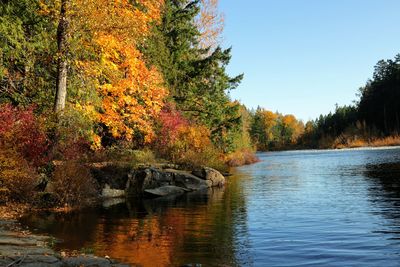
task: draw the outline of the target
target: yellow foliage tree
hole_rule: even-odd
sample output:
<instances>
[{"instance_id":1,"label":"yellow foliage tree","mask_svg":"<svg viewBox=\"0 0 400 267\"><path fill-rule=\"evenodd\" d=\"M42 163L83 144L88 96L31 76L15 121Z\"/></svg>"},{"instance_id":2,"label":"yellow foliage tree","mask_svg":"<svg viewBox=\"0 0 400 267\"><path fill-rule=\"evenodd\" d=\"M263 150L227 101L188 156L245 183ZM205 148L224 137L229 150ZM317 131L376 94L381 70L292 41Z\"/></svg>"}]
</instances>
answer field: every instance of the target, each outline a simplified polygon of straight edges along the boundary
<instances>
[{"instance_id":1,"label":"yellow foliage tree","mask_svg":"<svg viewBox=\"0 0 400 267\"><path fill-rule=\"evenodd\" d=\"M268 110L263 110L261 114L263 119L265 135L266 135L268 141L273 141L274 139L274 134L273 130L277 123L278 114Z\"/></svg>"},{"instance_id":2,"label":"yellow foliage tree","mask_svg":"<svg viewBox=\"0 0 400 267\"><path fill-rule=\"evenodd\" d=\"M135 46L120 41L114 36L105 35L97 39L98 44L107 52L103 53L99 66L102 70L101 75L109 80L99 86L99 94L103 100L102 107L104 111L100 115L100 122L104 123L110 130L113 136L117 138L123 137L128 140L132 139L134 131L138 131L144 134L146 142L150 141L152 136L152 121L161 109L166 91L162 86L162 78L155 68L148 68L142 59L140 53Z\"/></svg>"},{"instance_id":3,"label":"yellow foliage tree","mask_svg":"<svg viewBox=\"0 0 400 267\"><path fill-rule=\"evenodd\" d=\"M283 130L288 136L289 141L293 143L296 142L300 135L303 134L304 130L304 125L302 121L298 121L294 115L289 114L282 117L282 124Z\"/></svg>"},{"instance_id":4,"label":"yellow foliage tree","mask_svg":"<svg viewBox=\"0 0 400 267\"><path fill-rule=\"evenodd\" d=\"M221 40L221 35L223 31L224 25L224 16L220 13L218 9L218 5L219 1L217 0L200 0L200 12L198 18L197 16L196 24L201 34L199 42L200 43L200 47L205 48L212 47L210 48L214 49L220 44Z\"/></svg>"},{"instance_id":5,"label":"yellow foliage tree","mask_svg":"<svg viewBox=\"0 0 400 267\"><path fill-rule=\"evenodd\" d=\"M141 53L136 46L143 42L150 29L150 24L160 19L160 11L163 4L163 0L142 0L138 1L118 0L113 1L105 0L75 0L74 12L75 20L75 31L80 32L86 31L93 39L82 39L83 45L97 51L100 56L97 60L91 60L77 63L88 74L95 78L97 85L97 92L102 101L100 111L97 117L98 121L106 126L114 137L131 141L137 131L143 136L144 142L149 142L153 135L153 128L152 121L161 109L166 92L162 84L162 78L156 69L146 66Z\"/></svg>"},{"instance_id":6,"label":"yellow foliage tree","mask_svg":"<svg viewBox=\"0 0 400 267\"><path fill-rule=\"evenodd\" d=\"M153 135L153 119L161 109L167 92L163 85L162 77L156 69L146 64L142 55L137 47L145 41L152 24L159 22L164 0L139 0L135 1L125 0L71 0L67 14L70 22L68 35L68 39L71 46L69 60L75 76L80 78L82 82L78 87L79 95L92 95L91 99L76 98L68 100L74 103L73 108L92 118L94 122L103 124L115 138L131 141L138 132L144 142L149 142ZM51 17L56 20L60 4L60 1L41 0L42 13ZM99 147L100 138L94 134L92 140L96 143L94 147Z\"/></svg>"}]
</instances>

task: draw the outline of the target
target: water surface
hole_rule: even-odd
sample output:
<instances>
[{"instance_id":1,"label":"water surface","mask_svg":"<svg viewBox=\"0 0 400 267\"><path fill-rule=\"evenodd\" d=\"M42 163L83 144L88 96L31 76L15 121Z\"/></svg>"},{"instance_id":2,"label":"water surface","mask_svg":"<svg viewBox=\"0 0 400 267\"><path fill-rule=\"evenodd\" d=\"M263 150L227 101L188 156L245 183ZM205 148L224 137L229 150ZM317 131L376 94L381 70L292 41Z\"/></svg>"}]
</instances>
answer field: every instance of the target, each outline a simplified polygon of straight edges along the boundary
<instances>
[{"instance_id":1,"label":"water surface","mask_svg":"<svg viewBox=\"0 0 400 267\"><path fill-rule=\"evenodd\" d=\"M136 200L106 208L95 208L67 215L45 213L28 215L22 222L39 232L50 234L61 240L55 247L60 250L79 250L92 251L100 256L106 255L137 266L180 266L188 264L200 266L400 266L400 148L386 149L369 149L330 151L298 151L259 153L260 163L236 169L225 188L190 194L176 198L140 201Z\"/></svg>"}]
</instances>

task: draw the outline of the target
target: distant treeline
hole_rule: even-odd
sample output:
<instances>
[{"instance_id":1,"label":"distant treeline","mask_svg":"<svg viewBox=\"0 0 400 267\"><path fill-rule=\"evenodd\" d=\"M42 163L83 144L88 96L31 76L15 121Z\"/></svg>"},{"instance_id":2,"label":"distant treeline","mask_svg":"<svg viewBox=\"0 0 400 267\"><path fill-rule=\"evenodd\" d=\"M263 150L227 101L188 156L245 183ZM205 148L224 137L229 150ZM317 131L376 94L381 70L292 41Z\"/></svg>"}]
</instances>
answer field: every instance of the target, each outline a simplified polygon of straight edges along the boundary
<instances>
[{"instance_id":1,"label":"distant treeline","mask_svg":"<svg viewBox=\"0 0 400 267\"><path fill-rule=\"evenodd\" d=\"M256 146L258 150L264 151L269 150L279 150L292 148L296 146L297 142L304 132L304 126L303 122L296 119L294 115L284 115L278 112L273 112L260 107L250 112L251 121L249 130L252 141Z\"/></svg>"},{"instance_id":2,"label":"distant treeline","mask_svg":"<svg viewBox=\"0 0 400 267\"><path fill-rule=\"evenodd\" d=\"M400 144L400 138L397 137L400 131L400 54L392 60L381 60L376 65L372 79L368 80L365 86L359 89L358 99L353 105L343 106L336 106L335 112L320 116L316 119L308 122L304 125L292 115L285 116L258 108L256 111L252 111L251 137L259 150L301 148L331 148L354 147L372 145L389 145Z\"/></svg>"}]
</instances>

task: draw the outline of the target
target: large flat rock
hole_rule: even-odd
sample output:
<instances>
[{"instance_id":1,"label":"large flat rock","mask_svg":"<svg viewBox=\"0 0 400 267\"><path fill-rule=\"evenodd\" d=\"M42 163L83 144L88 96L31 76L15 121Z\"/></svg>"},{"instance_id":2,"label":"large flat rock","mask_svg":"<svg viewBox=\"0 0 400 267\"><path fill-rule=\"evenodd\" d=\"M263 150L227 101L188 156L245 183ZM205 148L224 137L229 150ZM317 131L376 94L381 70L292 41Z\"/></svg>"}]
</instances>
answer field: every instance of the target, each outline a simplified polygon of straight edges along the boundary
<instances>
[{"instance_id":1,"label":"large flat rock","mask_svg":"<svg viewBox=\"0 0 400 267\"><path fill-rule=\"evenodd\" d=\"M145 192L151 196L160 197L172 195L179 195L184 193L188 191L189 190L180 187L174 186L164 186L160 187L152 189L146 189Z\"/></svg>"}]
</instances>

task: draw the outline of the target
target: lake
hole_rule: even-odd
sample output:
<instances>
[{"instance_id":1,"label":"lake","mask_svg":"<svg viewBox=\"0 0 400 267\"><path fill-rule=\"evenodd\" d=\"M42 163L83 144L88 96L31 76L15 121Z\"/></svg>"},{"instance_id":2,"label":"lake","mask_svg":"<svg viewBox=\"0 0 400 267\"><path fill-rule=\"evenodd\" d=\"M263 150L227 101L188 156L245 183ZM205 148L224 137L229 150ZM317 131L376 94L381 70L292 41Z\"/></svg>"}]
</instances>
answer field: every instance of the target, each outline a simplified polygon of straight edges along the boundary
<instances>
[{"instance_id":1,"label":"lake","mask_svg":"<svg viewBox=\"0 0 400 267\"><path fill-rule=\"evenodd\" d=\"M62 241L55 244L58 250L92 252L100 256L108 256L136 266L350 266L400 266L400 148L384 148L378 149L294 151L259 153L260 163L235 169L224 188L189 194L175 198L146 200L134 200L107 207L99 207L68 214L43 213L26 216L21 222L36 232L50 234Z\"/></svg>"}]
</instances>

